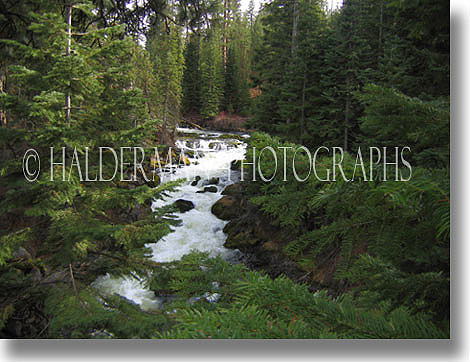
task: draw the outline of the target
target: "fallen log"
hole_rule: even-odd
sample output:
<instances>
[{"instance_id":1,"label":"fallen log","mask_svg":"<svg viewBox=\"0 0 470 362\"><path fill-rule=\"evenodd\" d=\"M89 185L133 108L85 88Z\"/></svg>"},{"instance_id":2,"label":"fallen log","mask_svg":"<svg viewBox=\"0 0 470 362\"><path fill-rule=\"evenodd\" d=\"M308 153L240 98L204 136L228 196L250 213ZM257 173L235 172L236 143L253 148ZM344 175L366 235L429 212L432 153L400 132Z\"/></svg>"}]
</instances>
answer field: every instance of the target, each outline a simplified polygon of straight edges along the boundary
<instances>
[{"instance_id":1,"label":"fallen log","mask_svg":"<svg viewBox=\"0 0 470 362\"><path fill-rule=\"evenodd\" d=\"M189 125L200 130L204 130L204 128L195 123L190 121L183 118L183 121Z\"/></svg>"}]
</instances>

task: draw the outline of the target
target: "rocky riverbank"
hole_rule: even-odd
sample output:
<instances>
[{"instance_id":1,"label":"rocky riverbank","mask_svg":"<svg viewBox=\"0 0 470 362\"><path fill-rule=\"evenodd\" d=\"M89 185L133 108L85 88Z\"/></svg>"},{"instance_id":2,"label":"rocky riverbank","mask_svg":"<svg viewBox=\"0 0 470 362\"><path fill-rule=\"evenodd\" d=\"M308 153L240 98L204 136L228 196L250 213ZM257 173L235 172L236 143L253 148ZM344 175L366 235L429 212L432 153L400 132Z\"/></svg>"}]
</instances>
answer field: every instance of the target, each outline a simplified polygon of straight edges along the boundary
<instances>
[{"instance_id":1,"label":"rocky riverbank","mask_svg":"<svg viewBox=\"0 0 470 362\"><path fill-rule=\"evenodd\" d=\"M264 271L273 278L283 274L294 280L298 280L304 276L306 272L296 262L291 260L284 254L283 249L286 244L290 241L289 236L284 234L282 229L272 226L268 218L261 213L257 207L249 203L246 196L244 183L236 183L225 188L222 193L224 196L215 203L212 208L212 213L221 219L230 221L222 230L228 235L224 246L231 249L238 249L243 252L244 256L243 260L246 265L252 269Z\"/></svg>"},{"instance_id":2,"label":"rocky riverbank","mask_svg":"<svg viewBox=\"0 0 470 362\"><path fill-rule=\"evenodd\" d=\"M321 263L313 268L309 268L301 265L298 260L291 259L284 251L288 243L296 237L281 227L273 225L272 221L256 206L249 202L247 188L249 187L247 183L240 182L226 187L222 193L223 197L212 206L211 212L220 219L229 221L223 229L227 236L224 246L231 249L239 249L244 254L243 261L250 269L266 272L270 277L275 278L281 275L286 276L294 281L307 284L311 290L326 289L334 295L345 288L334 279L339 254L333 250Z\"/></svg>"}]
</instances>

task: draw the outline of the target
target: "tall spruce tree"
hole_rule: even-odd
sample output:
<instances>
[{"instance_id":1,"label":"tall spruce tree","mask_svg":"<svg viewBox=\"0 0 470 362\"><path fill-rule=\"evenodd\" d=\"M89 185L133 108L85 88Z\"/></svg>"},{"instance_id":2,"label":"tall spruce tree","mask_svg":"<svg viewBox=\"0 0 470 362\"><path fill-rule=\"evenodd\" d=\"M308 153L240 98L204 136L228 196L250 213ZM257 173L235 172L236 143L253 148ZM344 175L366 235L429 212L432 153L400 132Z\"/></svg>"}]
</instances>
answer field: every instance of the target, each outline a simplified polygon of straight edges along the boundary
<instances>
[{"instance_id":1,"label":"tall spruce tree","mask_svg":"<svg viewBox=\"0 0 470 362\"><path fill-rule=\"evenodd\" d=\"M159 90L159 105L160 103L159 117L162 121L162 129L160 143L167 144L173 135L176 126L180 119L182 96L183 98L182 84L184 64L183 47L181 32L179 27L161 22L154 26L148 35L147 44L154 66L157 87Z\"/></svg>"},{"instance_id":2,"label":"tall spruce tree","mask_svg":"<svg viewBox=\"0 0 470 362\"><path fill-rule=\"evenodd\" d=\"M182 105L183 113L199 113L201 106L201 83L200 60L200 36L191 32L186 43L184 53L185 66L182 83L183 95Z\"/></svg>"},{"instance_id":3,"label":"tall spruce tree","mask_svg":"<svg viewBox=\"0 0 470 362\"><path fill-rule=\"evenodd\" d=\"M222 50L219 44L218 37L218 32L213 29L206 39L204 39L201 49L201 114L204 118L209 119L214 117L220 112L220 105L223 94L223 63Z\"/></svg>"}]
</instances>

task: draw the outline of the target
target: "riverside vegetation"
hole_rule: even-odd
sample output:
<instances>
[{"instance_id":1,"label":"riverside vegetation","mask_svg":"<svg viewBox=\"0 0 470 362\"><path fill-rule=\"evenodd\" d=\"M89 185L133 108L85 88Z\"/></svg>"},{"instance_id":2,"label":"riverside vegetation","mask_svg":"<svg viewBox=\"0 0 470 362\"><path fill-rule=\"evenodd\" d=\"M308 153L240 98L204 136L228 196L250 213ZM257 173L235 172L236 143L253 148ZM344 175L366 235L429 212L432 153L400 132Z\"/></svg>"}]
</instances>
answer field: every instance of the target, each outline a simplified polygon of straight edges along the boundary
<instances>
[{"instance_id":1,"label":"riverside vegetation","mask_svg":"<svg viewBox=\"0 0 470 362\"><path fill-rule=\"evenodd\" d=\"M256 13L253 1L243 14L237 0L144 1L131 6L125 1L4 1L0 7L0 147L0 337L7 338L450 338L450 247L449 4L439 0L348 0L334 12L318 0L269 1ZM383 166L373 166L373 180L322 182L314 177L300 183L292 176L292 151L287 150L288 180L278 173L271 182L245 181L228 187L212 211L227 222L225 247L242 250L246 263L237 264L199 252L188 253L181 260L165 263L152 261L147 244L156 242L180 225L178 205L150 208L153 199L161 199L185 181L149 182L139 173L133 182L86 182L72 169L69 182L63 182L60 164L52 168L57 176L50 180L49 147L75 149L83 156L86 147L143 147L149 160L157 143L162 155L175 143L177 122L210 121L222 113L246 117L245 127L256 130L248 140L246 160L252 159L250 148L273 147L283 160L282 147L342 146L346 152L343 167L352 174L357 147L409 147L413 176L408 182L382 180ZM141 279L149 290L168 300L160 309L147 310L119 295L104 295L91 284L104 273ZM22 171L23 154L32 147L40 154L42 172L36 182L27 182ZM296 153L296 171L300 176L308 173L308 157ZM114 158L105 152L102 159L106 179L114 173ZM90 175L98 172L99 158L91 151ZM323 158L316 164L320 174L330 167L331 158ZM261 158L262 170L274 169L271 157ZM218 293L216 302L201 297L207 292ZM151 174L151 163L141 171Z\"/></svg>"}]
</instances>

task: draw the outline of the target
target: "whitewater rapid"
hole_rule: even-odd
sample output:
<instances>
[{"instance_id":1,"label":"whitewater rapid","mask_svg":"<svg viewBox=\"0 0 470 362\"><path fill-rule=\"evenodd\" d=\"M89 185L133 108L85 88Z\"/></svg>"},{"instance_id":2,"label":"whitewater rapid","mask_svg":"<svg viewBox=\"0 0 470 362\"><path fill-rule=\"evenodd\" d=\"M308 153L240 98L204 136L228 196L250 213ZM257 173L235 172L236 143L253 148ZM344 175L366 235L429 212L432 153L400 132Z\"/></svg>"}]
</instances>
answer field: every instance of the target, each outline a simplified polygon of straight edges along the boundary
<instances>
[{"instance_id":1,"label":"whitewater rapid","mask_svg":"<svg viewBox=\"0 0 470 362\"><path fill-rule=\"evenodd\" d=\"M178 128L180 137L176 142L176 146L189 156L190 165L165 171L159 175L162 183L183 178L187 180L162 200L155 200L152 204L152 209L172 204L179 199L191 201L195 207L191 210L184 213L174 213L183 223L172 230L174 231L155 243L145 245L152 250L152 260L159 262L169 262L181 259L185 255L195 250L208 253L212 256L219 255L226 259L235 258L240 252L223 247L226 238L223 229L227 222L219 219L211 213L211 206L222 197L221 193L226 186L238 181L240 176L238 172L229 169L232 161L244 159L246 144L236 137L232 138L227 134L183 128ZM151 310L160 308L163 301L151 291L145 288L144 283L136 278L118 278L107 275L98 278L92 285L104 295L118 294L140 305L143 310ZM217 192L202 192L212 178L218 178ZM201 178L195 186L191 185L197 176Z\"/></svg>"}]
</instances>

